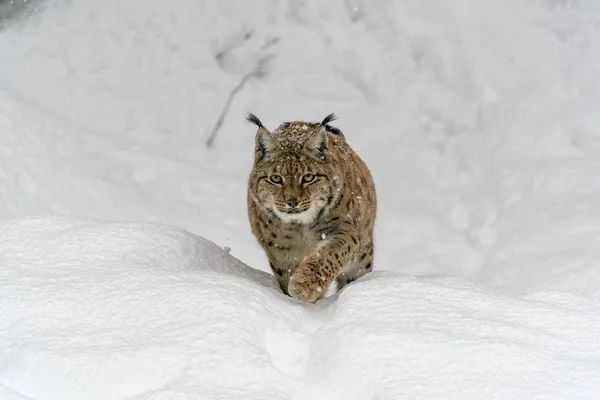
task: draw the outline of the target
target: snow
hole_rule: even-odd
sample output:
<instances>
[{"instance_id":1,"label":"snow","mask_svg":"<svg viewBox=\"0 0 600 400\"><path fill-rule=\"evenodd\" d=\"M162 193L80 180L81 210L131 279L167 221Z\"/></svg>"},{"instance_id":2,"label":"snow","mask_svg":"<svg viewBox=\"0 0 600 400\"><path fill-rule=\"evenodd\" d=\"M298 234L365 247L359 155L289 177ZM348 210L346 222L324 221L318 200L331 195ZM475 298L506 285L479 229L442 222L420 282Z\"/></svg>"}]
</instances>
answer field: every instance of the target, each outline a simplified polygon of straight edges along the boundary
<instances>
[{"instance_id":1,"label":"snow","mask_svg":"<svg viewBox=\"0 0 600 400\"><path fill-rule=\"evenodd\" d=\"M477 287L462 279L443 276L420 278L393 272L378 272L314 306L305 306L282 295L270 275L248 267L211 242L177 228L153 224L101 223L63 217L33 217L5 222L0 226L1 282L3 290L2 314L2 384L30 398L91 399L124 398L160 399L164 398L293 399L442 398L446 399L487 398L593 399L600 389L600 312L597 307L600 297L548 292L517 298Z\"/></svg>"},{"instance_id":2,"label":"snow","mask_svg":"<svg viewBox=\"0 0 600 400\"><path fill-rule=\"evenodd\" d=\"M37 0L22 13L3 4L0 15L12 18L0 27L0 399L224 398L268 399L594 399L600 391L600 242L600 113L600 74L600 6L595 1L433 0L370 3L359 1L195 1ZM378 190L375 272L314 305L298 304L280 293L261 250L250 233L246 215L246 182L252 163L255 128L243 120L249 110L259 116L269 130L288 120L318 121L333 111L341 118L334 123L371 168ZM246 76L250 76L235 98L211 149L204 145L231 91Z\"/></svg>"}]
</instances>

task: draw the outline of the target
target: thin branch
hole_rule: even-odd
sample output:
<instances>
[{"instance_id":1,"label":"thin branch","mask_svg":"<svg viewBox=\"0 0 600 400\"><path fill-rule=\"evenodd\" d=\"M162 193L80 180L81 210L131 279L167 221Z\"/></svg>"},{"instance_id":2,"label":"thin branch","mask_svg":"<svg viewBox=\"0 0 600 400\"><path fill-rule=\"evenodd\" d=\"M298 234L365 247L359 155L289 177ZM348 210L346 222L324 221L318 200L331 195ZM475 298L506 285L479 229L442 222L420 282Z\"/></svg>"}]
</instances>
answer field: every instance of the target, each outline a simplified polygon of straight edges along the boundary
<instances>
[{"instance_id":1,"label":"thin branch","mask_svg":"<svg viewBox=\"0 0 600 400\"><path fill-rule=\"evenodd\" d=\"M219 117L206 142L206 147L211 147L217 135L225 120L235 97L244 87L248 81L254 78L261 78L267 75L268 72L266 66L267 62L275 55L267 55L258 60L254 69L250 72L244 75L235 87L231 91Z\"/></svg>"}]
</instances>

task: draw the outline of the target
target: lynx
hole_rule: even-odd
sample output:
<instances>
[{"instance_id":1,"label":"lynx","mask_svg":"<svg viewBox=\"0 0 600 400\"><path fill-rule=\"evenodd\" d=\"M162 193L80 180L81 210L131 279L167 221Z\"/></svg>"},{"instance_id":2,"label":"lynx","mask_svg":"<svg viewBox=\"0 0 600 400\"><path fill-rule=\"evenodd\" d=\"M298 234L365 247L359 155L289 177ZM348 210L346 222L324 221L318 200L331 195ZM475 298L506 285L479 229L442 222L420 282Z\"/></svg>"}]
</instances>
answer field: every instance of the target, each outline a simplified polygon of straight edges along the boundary
<instances>
[{"instance_id":1,"label":"lynx","mask_svg":"<svg viewBox=\"0 0 600 400\"><path fill-rule=\"evenodd\" d=\"M284 293L299 300L311 303L317 301L336 279L338 290L372 270L374 250L373 231L376 214L376 191L370 171L363 162L347 143L342 131L328 124L337 118L332 113L318 124L300 121L282 123L275 131L270 132L253 113L246 118L258 127L255 139L254 166L249 178L248 191L248 212L252 231L266 253L272 270Z\"/></svg>"}]
</instances>

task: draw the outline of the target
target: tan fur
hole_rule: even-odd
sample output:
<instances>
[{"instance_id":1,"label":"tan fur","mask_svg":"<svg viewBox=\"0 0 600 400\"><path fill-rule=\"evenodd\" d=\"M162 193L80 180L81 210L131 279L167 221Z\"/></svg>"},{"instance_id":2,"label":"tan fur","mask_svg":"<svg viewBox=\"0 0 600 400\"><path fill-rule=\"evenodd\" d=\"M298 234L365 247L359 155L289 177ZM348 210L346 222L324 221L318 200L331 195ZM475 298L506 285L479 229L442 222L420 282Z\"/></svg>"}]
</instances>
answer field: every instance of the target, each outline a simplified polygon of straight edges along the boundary
<instances>
[{"instance_id":1,"label":"tan fur","mask_svg":"<svg viewBox=\"0 0 600 400\"><path fill-rule=\"evenodd\" d=\"M337 278L338 290L373 269L373 231L376 214L376 192L370 172L364 163L346 142L344 135L338 130L326 124L299 122L283 123L272 134L256 119L259 128L256 136L255 163L249 179L248 192L248 210L252 231L267 254L272 269L284 293L303 301L313 302L323 295L333 280ZM311 175L316 177L307 183Z\"/></svg>"}]
</instances>

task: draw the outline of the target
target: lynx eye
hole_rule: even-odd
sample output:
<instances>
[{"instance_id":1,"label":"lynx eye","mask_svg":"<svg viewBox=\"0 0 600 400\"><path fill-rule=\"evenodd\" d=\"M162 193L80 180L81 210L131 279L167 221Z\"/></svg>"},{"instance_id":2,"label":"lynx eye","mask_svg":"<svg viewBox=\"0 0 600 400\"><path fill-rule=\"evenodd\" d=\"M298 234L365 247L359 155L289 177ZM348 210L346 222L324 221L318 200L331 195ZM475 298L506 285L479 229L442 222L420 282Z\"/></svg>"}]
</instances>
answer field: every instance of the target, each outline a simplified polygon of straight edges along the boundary
<instances>
[{"instance_id":1,"label":"lynx eye","mask_svg":"<svg viewBox=\"0 0 600 400\"><path fill-rule=\"evenodd\" d=\"M315 179L315 175L311 174L307 174L302 177L302 183L309 183L314 181Z\"/></svg>"},{"instance_id":2,"label":"lynx eye","mask_svg":"<svg viewBox=\"0 0 600 400\"><path fill-rule=\"evenodd\" d=\"M283 180L283 179L280 175L274 174L272 175L270 175L269 179L272 183L277 184L281 184Z\"/></svg>"}]
</instances>

